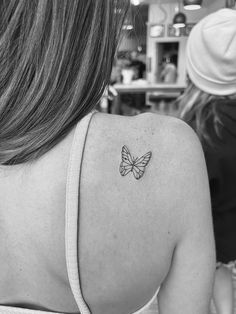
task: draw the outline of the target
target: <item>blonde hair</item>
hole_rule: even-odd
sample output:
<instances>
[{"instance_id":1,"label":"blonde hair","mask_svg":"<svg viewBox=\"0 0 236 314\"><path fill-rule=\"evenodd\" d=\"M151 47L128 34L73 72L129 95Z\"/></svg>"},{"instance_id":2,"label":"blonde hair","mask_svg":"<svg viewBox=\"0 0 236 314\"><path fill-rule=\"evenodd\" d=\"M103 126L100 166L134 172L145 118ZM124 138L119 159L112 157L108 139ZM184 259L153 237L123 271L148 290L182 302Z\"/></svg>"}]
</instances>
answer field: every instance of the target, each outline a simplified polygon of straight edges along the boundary
<instances>
[{"instance_id":1,"label":"blonde hair","mask_svg":"<svg viewBox=\"0 0 236 314\"><path fill-rule=\"evenodd\" d=\"M188 86L182 95L176 100L176 104L179 109L179 117L189 124L194 124L194 128L200 139L203 140L210 145L213 146L217 144L218 140L220 140L220 129L224 126L219 114L219 111L216 109L221 100L232 99L236 98L235 95L229 96L217 96L209 94L201 90L193 84L193 82L189 80ZM212 122L209 128L209 119Z\"/></svg>"},{"instance_id":2,"label":"blonde hair","mask_svg":"<svg viewBox=\"0 0 236 314\"><path fill-rule=\"evenodd\" d=\"M35 159L45 153L65 137L75 124L93 108L98 103L109 80L114 55L125 16L129 6L129 0L2 0L0 4L0 164L16 164Z\"/></svg>"}]
</instances>

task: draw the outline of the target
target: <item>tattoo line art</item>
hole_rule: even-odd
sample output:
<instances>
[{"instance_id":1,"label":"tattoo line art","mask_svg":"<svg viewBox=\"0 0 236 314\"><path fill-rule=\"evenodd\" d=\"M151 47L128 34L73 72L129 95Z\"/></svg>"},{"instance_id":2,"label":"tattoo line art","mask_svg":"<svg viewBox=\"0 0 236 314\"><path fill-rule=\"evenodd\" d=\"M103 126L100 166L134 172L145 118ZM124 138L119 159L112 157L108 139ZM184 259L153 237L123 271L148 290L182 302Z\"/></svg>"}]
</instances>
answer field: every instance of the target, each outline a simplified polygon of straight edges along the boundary
<instances>
[{"instance_id":1,"label":"tattoo line art","mask_svg":"<svg viewBox=\"0 0 236 314\"><path fill-rule=\"evenodd\" d=\"M135 178L135 179L139 180L143 175L146 167L150 160L152 155L152 152L150 151L141 157L137 158L132 157L126 145L125 147L125 144L122 148L121 155L122 159L119 170L121 175L125 176L130 172L132 172Z\"/></svg>"}]
</instances>

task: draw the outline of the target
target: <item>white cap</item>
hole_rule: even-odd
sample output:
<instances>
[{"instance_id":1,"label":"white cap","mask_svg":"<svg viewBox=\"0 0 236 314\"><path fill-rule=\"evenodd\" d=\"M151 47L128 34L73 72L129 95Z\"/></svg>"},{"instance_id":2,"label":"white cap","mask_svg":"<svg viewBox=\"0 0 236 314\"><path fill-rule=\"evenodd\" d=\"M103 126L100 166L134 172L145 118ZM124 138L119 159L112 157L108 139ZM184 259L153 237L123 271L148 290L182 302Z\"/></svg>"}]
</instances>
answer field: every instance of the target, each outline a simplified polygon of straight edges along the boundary
<instances>
[{"instance_id":1,"label":"white cap","mask_svg":"<svg viewBox=\"0 0 236 314\"><path fill-rule=\"evenodd\" d=\"M210 94L217 95L228 95L236 93L236 11L231 9L222 9L207 16L194 26L189 36L186 53L187 59L187 71L192 82L200 89Z\"/></svg>"}]
</instances>

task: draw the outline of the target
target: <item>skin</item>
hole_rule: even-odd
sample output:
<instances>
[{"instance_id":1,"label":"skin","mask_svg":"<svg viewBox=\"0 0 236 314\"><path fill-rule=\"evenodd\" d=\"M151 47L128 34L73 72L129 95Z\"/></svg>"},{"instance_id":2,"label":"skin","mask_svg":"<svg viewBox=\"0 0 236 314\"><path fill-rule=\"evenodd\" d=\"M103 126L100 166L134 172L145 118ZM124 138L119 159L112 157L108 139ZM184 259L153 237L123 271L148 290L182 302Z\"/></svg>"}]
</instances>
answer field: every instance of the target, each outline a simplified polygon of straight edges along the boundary
<instances>
[{"instance_id":1,"label":"skin","mask_svg":"<svg viewBox=\"0 0 236 314\"><path fill-rule=\"evenodd\" d=\"M157 288L161 286L158 296L160 314L208 314L215 267L215 257L208 184L204 159L199 142L191 129L179 120L151 114L146 114L135 117L122 117L97 113L93 118L88 134L84 155L80 191L79 252L80 273L83 295L93 314L121 314L132 313L148 302L156 292ZM0 274L0 303L10 304L19 303L36 308L41 308L75 314L78 310L69 287L65 262L64 233L65 196L66 174L70 148L73 135L73 130L67 138L36 162L0 172L1 209L0 260L2 267ZM141 156L148 151L152 151L152 157L141 180L136 180L131 172L123 178L118 171L121 160L121 147L126 144L134 156Z\"/></svg>"}]
</instances>

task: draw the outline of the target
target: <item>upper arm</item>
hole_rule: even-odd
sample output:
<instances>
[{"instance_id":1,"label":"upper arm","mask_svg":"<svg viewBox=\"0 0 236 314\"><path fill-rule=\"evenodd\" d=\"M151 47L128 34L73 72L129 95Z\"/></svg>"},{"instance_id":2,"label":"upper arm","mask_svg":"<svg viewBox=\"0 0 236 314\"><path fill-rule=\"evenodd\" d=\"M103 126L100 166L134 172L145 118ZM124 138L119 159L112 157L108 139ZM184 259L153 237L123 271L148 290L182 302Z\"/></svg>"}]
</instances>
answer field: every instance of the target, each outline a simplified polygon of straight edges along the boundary
<instances>
[{"instance_id":1,"label":"upper arm","mask_svg":"<svg viewBox=\"0 0 236 314\"><path fill-rule=\"evenodd\" d=\"M170 189L173 195L172 200L173 204L176 228L178 236L174 252L170 269L161 287L158 299L159 304L160 314L181 314L185 313L198 314L207 314L209 310L215 266L215 254L209 190L205 162L200 144L194 132L187 125L178 122L175 132L175 138L172 144L175 151L174 157L169 169L173 174L173 182L170 182Z\"/></svg>"}]
</instances>

